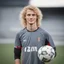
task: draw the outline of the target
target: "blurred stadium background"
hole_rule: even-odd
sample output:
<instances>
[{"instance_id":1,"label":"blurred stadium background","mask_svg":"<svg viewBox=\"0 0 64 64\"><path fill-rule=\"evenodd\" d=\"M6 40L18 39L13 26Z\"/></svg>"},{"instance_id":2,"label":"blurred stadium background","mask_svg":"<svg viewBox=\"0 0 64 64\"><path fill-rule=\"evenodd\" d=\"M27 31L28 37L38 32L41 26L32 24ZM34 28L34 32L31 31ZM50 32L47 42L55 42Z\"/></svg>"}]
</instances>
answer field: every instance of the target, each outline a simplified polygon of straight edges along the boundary
<instances>
[{"instance_id":1,"label":"blurred stadium background","mask_svg":"<svg viewBox=\"0 0 64 64\"><path fill-rule=\"evenodd\" d=\"M57 48L57 56L54 60L47 64L52 64L50 63L55 64L64 64L64 49L63 51L64 47L64 1L62 0L61 1L55 0L0 0L0 64L14 64L13 52L15 37L18 31L19 31L23 28L22 27L20 23L19 16L20 12L24 6L25 6L29 4L36 6L40 8L42 12L44 17L43 18L43 19L41 23L41 27L51 34L52 37Z\"/></svg>"}]
</instances>

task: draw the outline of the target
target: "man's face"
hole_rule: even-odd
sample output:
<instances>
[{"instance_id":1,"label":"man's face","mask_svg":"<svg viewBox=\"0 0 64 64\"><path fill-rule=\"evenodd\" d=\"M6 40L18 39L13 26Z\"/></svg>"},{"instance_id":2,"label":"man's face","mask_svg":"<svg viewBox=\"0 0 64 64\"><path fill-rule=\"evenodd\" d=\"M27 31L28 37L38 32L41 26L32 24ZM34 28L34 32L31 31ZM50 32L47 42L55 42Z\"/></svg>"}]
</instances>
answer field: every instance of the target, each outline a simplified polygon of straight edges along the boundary
<instances>
[{"instance_id":1,"label":"man's face","mask_svg":"<svg viewBox=\"0 0 64 64\"><path fill-rule=\"evenodd\" d=\"M27 23L32 24L34 24L36 21L37 17L36 13L32 10L27 9L29 10L26 11L26 15L25 18L27 22Z\"/></svg>"}]
</instances>

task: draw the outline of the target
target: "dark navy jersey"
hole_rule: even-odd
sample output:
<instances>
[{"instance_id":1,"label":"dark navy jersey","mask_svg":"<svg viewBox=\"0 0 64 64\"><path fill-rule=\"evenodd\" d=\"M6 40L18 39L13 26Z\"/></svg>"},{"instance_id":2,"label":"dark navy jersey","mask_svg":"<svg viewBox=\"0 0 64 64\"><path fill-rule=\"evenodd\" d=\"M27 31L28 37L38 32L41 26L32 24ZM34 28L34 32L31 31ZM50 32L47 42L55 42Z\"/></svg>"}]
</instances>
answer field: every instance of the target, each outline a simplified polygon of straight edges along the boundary
<instances>
[{"instance_id":1,"label":"dark navy jersey","mask_svg":"<svg viewBox=\"0 0 64 64\"><path fill-rule=\"evenodd\" d=\"M20 64L44 64L44 62L40 61L38 57L38 52L37 54L38 49L42 46L49 45L53 47L54 49L55 46L53 41L50 35L45 31L41 28L36 29L38 30L32 31L34 32L28 31L26 28L22 30L17 34L15 42L15 47L17 48L21 48L19 47L23 48L20 50L22 50L22 54L21 57L22 63Z\"/></svg>"}]
</instances>

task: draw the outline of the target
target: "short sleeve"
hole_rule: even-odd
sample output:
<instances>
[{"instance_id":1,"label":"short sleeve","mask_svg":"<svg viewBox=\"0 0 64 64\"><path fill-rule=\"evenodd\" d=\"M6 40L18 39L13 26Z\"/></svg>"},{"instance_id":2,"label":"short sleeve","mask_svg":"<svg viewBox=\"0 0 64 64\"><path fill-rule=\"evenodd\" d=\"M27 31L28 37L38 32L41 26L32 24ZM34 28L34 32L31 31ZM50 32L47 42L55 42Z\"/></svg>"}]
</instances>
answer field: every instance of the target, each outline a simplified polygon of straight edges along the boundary
<instances>
[{"instance_id":1,"label":"short sleeve","mask_svg":"<svg viewBox=\"0 0 64 64\"><path fill-rule=\"evenodd\" d=\"M47 45L51 45L49 46L55 47L55 45L52 38L50 34L46 33L46 37L45 44Z\"/></svg>"},{"instance_id":2,"label":"short sleeve","mask_svg":"<svg viewBox=\"0 0 64 64\"><path fill-rule=\"evenodd\" d=\"M15 40L15 44L14 47L17 48L21 48L22 47L20 39L20 37L19 32L16 36Z\"/></svg>"}]
</instances>

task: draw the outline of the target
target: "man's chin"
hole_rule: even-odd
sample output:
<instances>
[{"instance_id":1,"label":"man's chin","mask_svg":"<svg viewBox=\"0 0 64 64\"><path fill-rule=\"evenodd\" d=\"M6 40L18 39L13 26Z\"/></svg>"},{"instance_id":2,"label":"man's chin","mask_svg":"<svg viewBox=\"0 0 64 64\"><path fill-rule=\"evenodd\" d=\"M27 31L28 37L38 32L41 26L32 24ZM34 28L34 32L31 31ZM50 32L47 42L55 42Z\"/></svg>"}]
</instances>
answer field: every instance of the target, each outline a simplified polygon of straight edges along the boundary
<instances>
[{"instance_id":1,"label":"man's chin","mask_svg":"<svg viewBox=\"0 0 64 64\"><path fill-rule=\"evenodd\" d=\"M30 25L33 25L33 23L30 23Z\"/></svg>"},{"instance_id":2,"label":"man's chin","mask_svg":"<svg viewBox=\"0 0 64 64\"><path fill-rule=\"evenodd\" d=\"M28 24L33 25L35 23L30 23Z\"/></svg>"}]
</instances>

